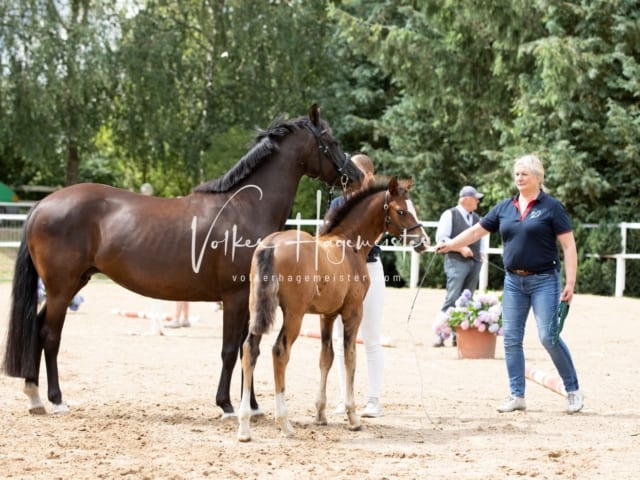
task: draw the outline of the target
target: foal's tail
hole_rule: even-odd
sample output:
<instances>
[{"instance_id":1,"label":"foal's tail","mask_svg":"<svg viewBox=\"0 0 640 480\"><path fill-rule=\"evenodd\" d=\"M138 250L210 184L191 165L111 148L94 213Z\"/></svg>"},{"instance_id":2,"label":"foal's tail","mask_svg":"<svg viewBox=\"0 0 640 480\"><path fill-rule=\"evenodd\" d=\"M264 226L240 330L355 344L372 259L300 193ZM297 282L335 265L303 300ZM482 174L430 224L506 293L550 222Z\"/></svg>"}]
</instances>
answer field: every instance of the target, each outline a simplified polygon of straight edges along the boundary
<instances>
[{"instance_id":1,"label":"foal's tail","mask_svg":"<svg viewBox=\"0 0 640 480\"><path fill-rule=\"evenodd\" d=\"M37 353L40 347L37 322L38 276L27 246L25 227L16 259L12 290L12 303L6 341L6 347L3 365L3 369L6 375L14 377L35 378L38 372Z\"/></svg>"},{"instance_id":2,"label":"foal's tail","mask_svg":"<svg viewBox=\"0 0 640 480\"><path fill-rule=\"evenodd\" d=\"M278 293L279 287L278 279L274 269L274 249L267 247L257 252L252 270L254 275L251 281L250 300L250 332L256 335L262 335L268 332L273 325L275 317L276 310L279 305Z\"/></svg>"}]
</instances>

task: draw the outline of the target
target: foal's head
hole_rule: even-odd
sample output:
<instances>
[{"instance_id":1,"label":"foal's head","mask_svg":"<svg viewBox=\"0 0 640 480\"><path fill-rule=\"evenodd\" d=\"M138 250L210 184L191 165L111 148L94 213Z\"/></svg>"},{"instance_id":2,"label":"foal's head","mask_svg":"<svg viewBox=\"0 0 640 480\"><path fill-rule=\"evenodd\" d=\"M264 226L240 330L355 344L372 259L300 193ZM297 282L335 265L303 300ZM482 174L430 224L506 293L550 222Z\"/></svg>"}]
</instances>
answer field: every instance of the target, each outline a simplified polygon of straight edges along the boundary
<instances>
[{"instance_id":1,"label":"foal's head","mask_svg":"<svg viewBox=\"0 0 640 480\"><path fill-rule=\"evenodd\" d=\"M371 211L371 215L379 215L384 218L384 230L393 236L402 238L404 246L413 246L417 252L424 251L430 244L428 237L417 217L417 213L409 197L409 191L412 185L412 178L401 182L394 175L385 186L385 184L378 184L356 193L347 199L343 206L330 213L325 224L319 233L323 235L333 231L343 223L351 213L377 195L377 202L382 204L379 210Z\"/></svg>"},{"instance_id":2,"label":"foal's head","mask_svg":"<svg viewBox=\"0 0 640 480\"><path fill-rule=\"evenodd\" d=\"M403 239L403 245L413 246L415 251L420 252L424 251L429 246L430 242L429 238L418 219L418 215L412 202L409 198L409 191L412 186L412 178L401 182L395 176L390 179L385 196L384 210L386 211L385 225L388 233Z\"/></svg>"}]
</instances>

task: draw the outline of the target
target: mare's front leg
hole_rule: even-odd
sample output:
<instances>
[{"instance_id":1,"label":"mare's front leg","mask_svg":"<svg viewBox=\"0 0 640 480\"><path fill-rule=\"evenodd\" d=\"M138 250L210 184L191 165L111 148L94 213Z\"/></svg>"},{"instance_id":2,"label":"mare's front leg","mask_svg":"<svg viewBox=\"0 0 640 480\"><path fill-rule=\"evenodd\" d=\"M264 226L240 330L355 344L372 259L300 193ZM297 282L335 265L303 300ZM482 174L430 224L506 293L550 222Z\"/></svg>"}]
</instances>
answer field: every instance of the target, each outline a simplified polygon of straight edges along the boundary
<instances>
[{"instance_id":1,"label":"mare's front leg","mask_svg":"<svg viewBox=\"0 0 640 480\"><path fill-rule=\"evenodd\" d=\"M259 347L261 339L261 335L249 334L243 345L242 365L243 381L243 385L241 401L238 413L239 426L238 429L238 440L245 442L251 440L250 423L252 413L251 400L251 389L253 382L253 374L260 351Z\"/></svg>"},{"instance_id":2,"label":"mare's front leg","mask_svg":"<svg viewBox=\"0 0 640 480\"><path fill-rule=\"evenodd\" d=\"M327 399L326 394L326 390L328 375L334 359L334 355L332 338L333 326L336 315L320 315L321 329L321 352L319 361L320 373L320 384L315 403L316 409L316 414L315 423L319 425L327 425L326 408Z\"/></svg>"},{"instance_id":3,"label":"mare's front leg","mask_svg":"<svg viewBox=\"0 0 640 480\"><path fill-rule=\"evenodd\" d=\"M239 353L242 347L242 341L247 337L249 317L248 306L249 285L245 288L223 298L223 344L221 353L222 365L221 373L216 396L216 403L223 411L222 421L236 416L230 397L230 385L233 372ZM253 415L262 414L256 400L252 382L251 381L250 400Z\"/></svg>"}]
</instances>

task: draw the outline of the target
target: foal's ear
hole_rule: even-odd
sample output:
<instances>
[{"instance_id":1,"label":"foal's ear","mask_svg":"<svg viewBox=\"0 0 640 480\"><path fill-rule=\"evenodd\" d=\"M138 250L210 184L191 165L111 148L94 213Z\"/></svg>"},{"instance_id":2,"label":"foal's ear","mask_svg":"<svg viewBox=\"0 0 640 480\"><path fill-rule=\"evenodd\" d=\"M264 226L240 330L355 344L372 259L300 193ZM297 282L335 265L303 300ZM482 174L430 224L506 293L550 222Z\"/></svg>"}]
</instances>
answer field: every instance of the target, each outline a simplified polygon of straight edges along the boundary
<instances>
[{"instance_id":1,"label":"foal's ear","mask_svg":"<svg viewBox=\"0 0 640 480\"><path fill-rule=\"evenodd\" d=\"M311 122L315 127L319 126L320 120L320 109L317 103L313 103L310 108L309 113L309 118Z\"/></svg>"},{"instance_id":2,"label":"foal's ear","mask_svg":"<svg viewBox=\"0 0 640 480\"><path fill-rule=\"evenodd\" d=\"M397 176L392 176L389 182L388 189L389 192L393 195L397 195L399 186L398 180Z\"/></svg>"},{"instance_id":3,"label":"foal's ear","mask_svg":"<svg viewBox=\"0 0 640 480\"><path fill-rule=\"evenodd\" d=\"M405 182L404 181L405 185L406 190L410 190L413 184L413 180L412 177L409 177Z\"/></svg>"}]
</instances>

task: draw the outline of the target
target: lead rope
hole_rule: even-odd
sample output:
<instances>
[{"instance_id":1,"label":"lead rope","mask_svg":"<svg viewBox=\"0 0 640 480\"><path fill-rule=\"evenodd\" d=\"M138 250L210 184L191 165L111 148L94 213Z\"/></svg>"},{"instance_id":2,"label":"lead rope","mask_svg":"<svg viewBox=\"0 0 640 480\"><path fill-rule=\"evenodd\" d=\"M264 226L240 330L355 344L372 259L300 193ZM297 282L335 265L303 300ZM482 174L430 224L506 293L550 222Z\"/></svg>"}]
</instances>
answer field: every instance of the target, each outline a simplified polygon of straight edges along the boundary
<instances>
[{"instance_id":1,"label":"lead rope","mask_svg":"<svg viewBox=\"0 0 640 480\"><path fill-rule=\"evenodd\" d=\"M420 361L418 356L416 342L410 327L410 320L420 291L437 255L434 247L432 257L428 264L418 285L409 311L405 327L408 335L411 340L412 347L417 370L418 370L420 389L420 402L425 418L438 430L444 430L440 425L439 427L430 415L424 402L425 392L425 383Z\"/></svg>"},{"instance_id":2,"label":"lead rope","mask_svg":"<svg viewBox=\"0 0 640 480\"><path fill-rule=\"evenodd\" d=\"M424 402L424 380L420 362L417 353L417 349L415 340L411 330L410 330L409 326L418 295L429 271L437 255L434 248L432 257L428 264L416 290L408 315L406 325L406 330L409 337L411 338L412 342L411 342L413 350L420 381L420 404L423 410L425 416L434 427L439 430L443 430L443 428L437 425L429 414L429 413ZM502 271L505 271L502 267L489 261L488 264L495 267Z\"/></svg>"}]
</instances>

